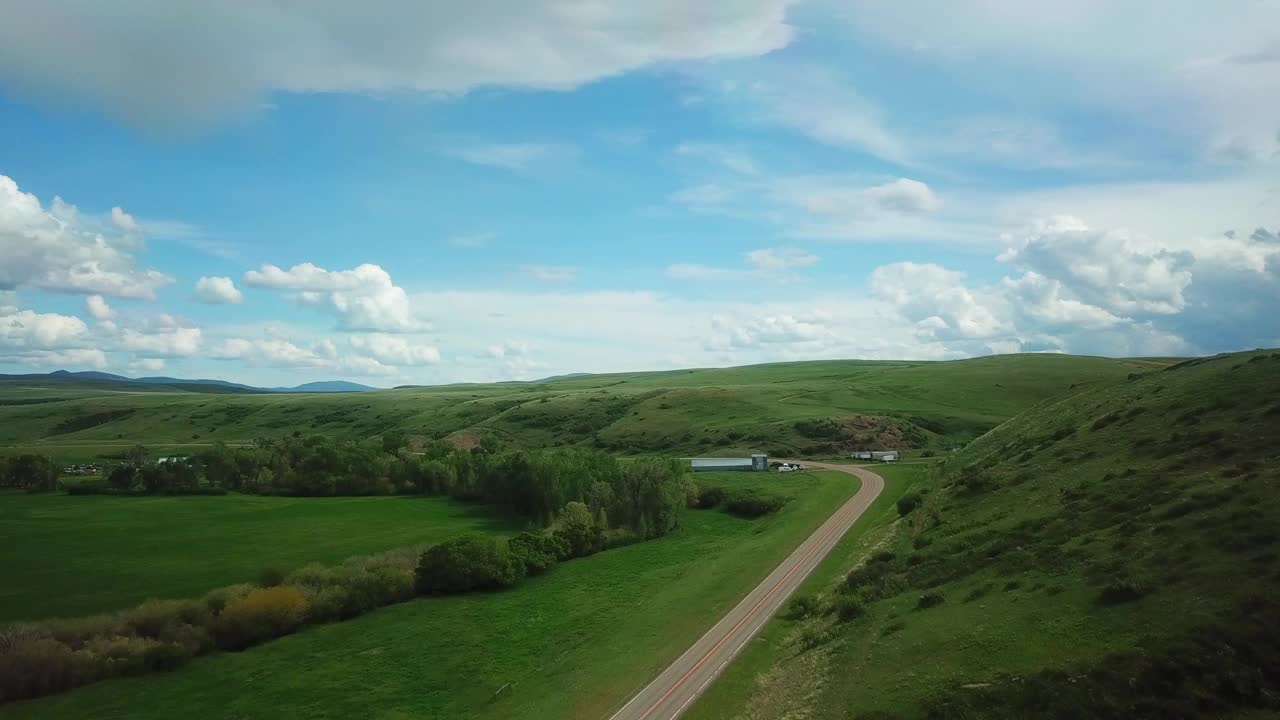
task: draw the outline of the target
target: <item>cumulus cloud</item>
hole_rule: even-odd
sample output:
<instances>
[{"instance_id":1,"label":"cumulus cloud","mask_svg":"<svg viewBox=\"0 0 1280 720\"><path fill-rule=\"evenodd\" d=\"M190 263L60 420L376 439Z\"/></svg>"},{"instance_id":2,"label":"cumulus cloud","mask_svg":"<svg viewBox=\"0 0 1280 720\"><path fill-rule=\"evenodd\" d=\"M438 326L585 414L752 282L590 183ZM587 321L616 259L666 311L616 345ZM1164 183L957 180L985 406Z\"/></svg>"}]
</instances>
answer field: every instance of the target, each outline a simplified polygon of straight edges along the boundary
<instances>
[{"instance_id":1,"label":"cumulus cloud","mask_svg":"<svg viewBox=\"0 0 1280 720\"><path fill-rule=\"evenodd\" d=\"M545 369L545 365L532 357L530 348L526 343L508 340L488 347L486 353L487 357L496 361L502 376L507 379L522 380L531 379L531 373Z\"/></svg>"},{"instance_id":2,"label":"cumulus cloud","mask_svg":"<svg viewBox=\"0 0 1280 720\"><path fill-rule=\"evenodd\" d=\"M92 318L98 321L109 321L115 318L116 314L115 312L101 295L90 295L85 298L86 304L86 310Z\"/></svg>"},{"instance_id":3,"label":"cumulus cloud","mask_svg":"<svg viewBox=\"0 0 1280 720\"><path fill-rule=\"evenodd\" d=\"M20 191L16 181L0 174L0 258L0 291L27 287L60 292L85 293L154 300L157 289L174 282L171 277L153 269L139 269L131 252L141 247L135 222L118 208L113 209L111 227L83 218L77 208L56 198L45 208L34 195Z\"/></svg>"},{"instance_id":4,"label":"cumulus cloud","mask_svg":"<svg viewBox=\"0 0 1280 720\"><path fill-rule=\"evenodd\" d=\"M437 348L433 346L414 342L402 336L372 333L353 335L349 339L350 346L383 364L399 366L414 366L431 365L439 362L440 354Z\"/></svg>"},{"instance_id":5,"label":"cumulus cloud","mask_svg":"<svg viewBox=\"0 0 1280 720\"><path fill-rule=\"evenodd\" d=\"M129 363L129 369L134 372L157 372L162 371L165 367L166 363L163 358L139 358Z\"/></svg>"},{"instance_id":6,"label":"cumulus cloud","mask_svg":"<svg viewBox=\"0 0 1280 720\"><path fill-rule=\"evenodd\" d=\"M296 291L295 299L303 305L321 308L337 316L341 329L395 332L409 332L422 329L426 324L417 317L405 291L393 283L390 274L377 265L363 264L351 270L329 271L310 263L303 263L286 270L271 264L263 265L259 270L246 272L243 280L249 286L282 290Z\"/></svg>"},{"instance_id":7,"label":"cumulus cloud","mask_svg":"<svg viewBox=\"0 0 1280 720\"><path fill-rule=\"evenodd\" d=\"M88 104L138 126L169 128L196 125L249 106L270 91L383 93L405 91L452 95L487 86L569 90L591 81L659 63L754 56L782 48L794 37L785 15L790 0L732 0L691 6L682 0L659 0L655 3L534 3L491 0L449 5L391 0L374 0L370 3L218 4L182 2L180 7L157 0L110 8L88 0L74 0L53 5L4 6L0 11L0 83L11 92L49 101ZM64 42L48 44L50 28L58 28Z\"/></svg>"},{"instance_id":8,"label":"cumulus cloud","mask_svg":"<svg viewBox=\"0 0 1280 720\"><path fill-rule=\"evenodd\" d=\"M575 267L542 265L525 265L520 268L528 276L536 280L548 282L566 282L574 280L578 271Z\"/></svg>"},{"instance_id":9,"label":"cumulus cloud","mask_svg":"<svg viewBox=\"0 0 1280 720\"><path fill-rule=\"evenodd\" d=\"M85 342L89 336L88 328L81 318L53 313L39 313L29 310L12 309L8 314L0 315L0 347L15 349L27 349L44 350L71 347Z\"/></svg>"},{"instance_id":10,"label":"cumulus cloud","mask_svg":"<svg viewBox=\"0 0 1280 720\"><path fill-rule=\"evenodd\" d=\"M1081 220L1071 217L1057 217L1039 223L1021 238L1016 238L999 259L1058 280L1087 302L1113 312L1135 314L1172 314L1181 311L1185 305L1184 291L1193 279L1190 268L1194 261L1192 253L1166 250L1147 250L1129 233L1120 230L1100 231L1091 229Z\"/></svg>"},{"instance_id":11,"label":"cumulus cloud","mask_svg":"<svg viewBox=\"0 0 1280 720\"><path fill-rule=\"evenodd\" d=\"M232 279L228 277L210 276L200 277L195 286L195 297L202 302L212 304L238 304L243 302L243 294L235 285Z\"/></svg>"},{"instance_id":12,"label":"cumulus cloud","mask_svg":"<svg viewBox=\"0 0 1280 720\"><path fill-rule=\"evenodd\" d=\"M910 262L902 262L879 267L871 273L870 284L873 295L891 304L909 321L915 324L918 332L922 337L944 339L967 339L990 338L1000 335L1008 330L1006 323L1000 319L990 299L981 297L966 287L964 273L952 271L935 264L921 264Z\"/></svg>"}]
</instances>

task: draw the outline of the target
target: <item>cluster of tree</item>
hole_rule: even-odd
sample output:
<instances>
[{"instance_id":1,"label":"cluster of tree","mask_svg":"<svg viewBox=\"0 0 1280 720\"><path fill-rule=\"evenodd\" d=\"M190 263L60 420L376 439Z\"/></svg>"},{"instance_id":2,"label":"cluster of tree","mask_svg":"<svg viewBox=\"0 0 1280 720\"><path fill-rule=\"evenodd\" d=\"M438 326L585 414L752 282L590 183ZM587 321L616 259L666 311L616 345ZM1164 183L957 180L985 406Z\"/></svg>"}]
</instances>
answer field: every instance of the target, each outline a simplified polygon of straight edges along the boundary
<instances>
[{"instance_id":1,"label":"cluster of tree","mask_svg":"<svg viewBox=\"0 0 1280 720\"><path fill-rule=\"evenodd\" d=\"M561 561L590 555L605 549L611 538L616 542L627 539L631 531L613 532L601 524L602 516L593 512L585 503L569 502L558 515L552 529L545 531L527 531L507 540L490 536L474 534L462 536L434 546L421 555L415 574L415 588L421 594L447 594L479 590L491 590L514 586L527 577L542 573Z\"/></svg>"},{"instance_id":2,"label":"cluster of tree","mask_svg":"<svg viewBox=\"0 0 1280 720\"><path fill-rule=\"evenodd\" d=\"M0 487L7 487L23 489L30 491L51 491L56 489L61 469L47 457L36 454L23 454L10 458L0 457Z\"/></svg>"}]
</instances>

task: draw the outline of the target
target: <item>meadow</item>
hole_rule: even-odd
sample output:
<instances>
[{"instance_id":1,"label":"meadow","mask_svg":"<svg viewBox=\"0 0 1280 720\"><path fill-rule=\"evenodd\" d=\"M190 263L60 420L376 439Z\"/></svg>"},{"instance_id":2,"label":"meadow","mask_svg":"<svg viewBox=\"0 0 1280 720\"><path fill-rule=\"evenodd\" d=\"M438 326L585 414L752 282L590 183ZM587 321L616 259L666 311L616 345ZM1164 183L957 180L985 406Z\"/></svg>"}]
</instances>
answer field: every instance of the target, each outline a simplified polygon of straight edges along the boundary
<instances>
[{"instance_id":1,"label":"meadow","mask_svg":"<svg viewBox=\"0 0 1280 720\"><path fill-rule=\"evenodd\" d=\"M497 514L491 508L432 497L285 498L243 495L164 497L120 497L8 492L0 493L0 567L4 568L5 581L0 587L0 622L86 615L133 606L148 598L196 597L215 587L254 580L268 567L288 571L312 561L334 565L351 556L371 554L397 547L430 544L467 531L514 533L524 522Z\"/></svg>"},{"instance_id":2,"label":"meadow","mask_svg":"<svg viewBox=\"0 0 1280 720\"><path fill-rule=\"evenodd\" d=\"M922 503L902 516L892 508L863 529L846 555L834 554L803 590L815 598L815 610L772 622L762 643L727 672L694 709L691 718L761 718L794 715L817 718L1189 717L1274 716L1280 642L1273 599L1280 586L1276 565L1279 537L1280 353L1264 351L1196 360L1103 387L1030 410L951 457L912 487Z\"/></svg>"},{"instance_id":3,"label":"meadow","mask_svg":"<svg viewBox=\"0 0 1280 720\"><path fill-rule=\"evenodd\" d=\"M420 440L448 439L464 447L482 441L517 447L584 446L619 454L734 455L761 449L776 455L834 456L858 446L946 448L962 444L1035 404L1170 362L1047 355L1015 355L946 362L823 361L712 369L582 376L540 382L412 388L352 394L221 394L122 390L108 385L17 381L0 383L0 453L40 452L67 463L120 455L137 442L165 454L185 454L217 441L240 446L256 439L317 434L348 440L374 438L393 428Z\"/></svg>"},{"instance_id":4,"label":"meadow","mask_svg":"<svg viewBox=\"0 0 1280 720\"><path fill-rule=\"evenodd\" d=\"M353 620L319 627L243 652L202 657L169 674L106 681L64 694L0 707L0 718L163 718L179 713L195 718L432 717L436 718L605 717L719 617L856 490L856 480L842 473L793 474L707 473L695 477L704 486L765 490L790 497L788 503L774 515L749 521L718 510L684 510L681 528L663 538L618 548L567 563L510 591L419 599L380 610Z\"/></svg>"}]
</instances>

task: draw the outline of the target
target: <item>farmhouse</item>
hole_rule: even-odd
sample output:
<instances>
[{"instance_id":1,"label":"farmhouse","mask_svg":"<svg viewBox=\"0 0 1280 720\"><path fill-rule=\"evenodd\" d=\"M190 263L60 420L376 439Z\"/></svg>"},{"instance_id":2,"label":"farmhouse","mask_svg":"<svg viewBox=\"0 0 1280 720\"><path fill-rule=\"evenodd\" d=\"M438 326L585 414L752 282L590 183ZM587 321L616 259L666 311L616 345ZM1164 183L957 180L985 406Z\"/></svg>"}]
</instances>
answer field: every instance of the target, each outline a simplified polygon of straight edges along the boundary
<instances>
[{"instance_id":1,"label":"farmhouse","mask_svg":"<svg viewBox=\"0 0 1280 720\"><path fill-rule=\"evenodd\" d=\"M768 471L768 458L767 454L756 453L749 458L691 458L690 461L693 472L720 471Z\"/></svg>"}]
</instances>

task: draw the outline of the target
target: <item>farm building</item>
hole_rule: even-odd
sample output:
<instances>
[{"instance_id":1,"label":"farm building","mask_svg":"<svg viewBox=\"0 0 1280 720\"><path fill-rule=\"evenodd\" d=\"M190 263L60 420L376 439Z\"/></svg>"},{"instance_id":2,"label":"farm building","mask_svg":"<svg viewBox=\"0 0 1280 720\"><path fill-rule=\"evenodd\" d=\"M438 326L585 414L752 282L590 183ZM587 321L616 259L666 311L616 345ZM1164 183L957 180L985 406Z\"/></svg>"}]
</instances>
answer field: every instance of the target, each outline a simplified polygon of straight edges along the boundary
<instances>
[{"instance_id":1,"label":"farm building","mask_svg":"<svg viewBox=\"0 0 1280 720\"><path fill-rule=\"evenodd\" d=\"M690 458L691 466L694 472L719 471L768 471L768 456L764 454L754 454L749 458Z\"/></svg>"},{"instance_id":2,"label":"farm building","mask_svg":"<svg viewBox=\"0 0 1280 720\"><path fill-rule=\"evenodd\" d=\"M865 451L857 451L853 453L852 457L860 460L872 460L884 462L893 462L900 459L900 452L896 450L874 451Z\"/></svg>"}]
</instances>

